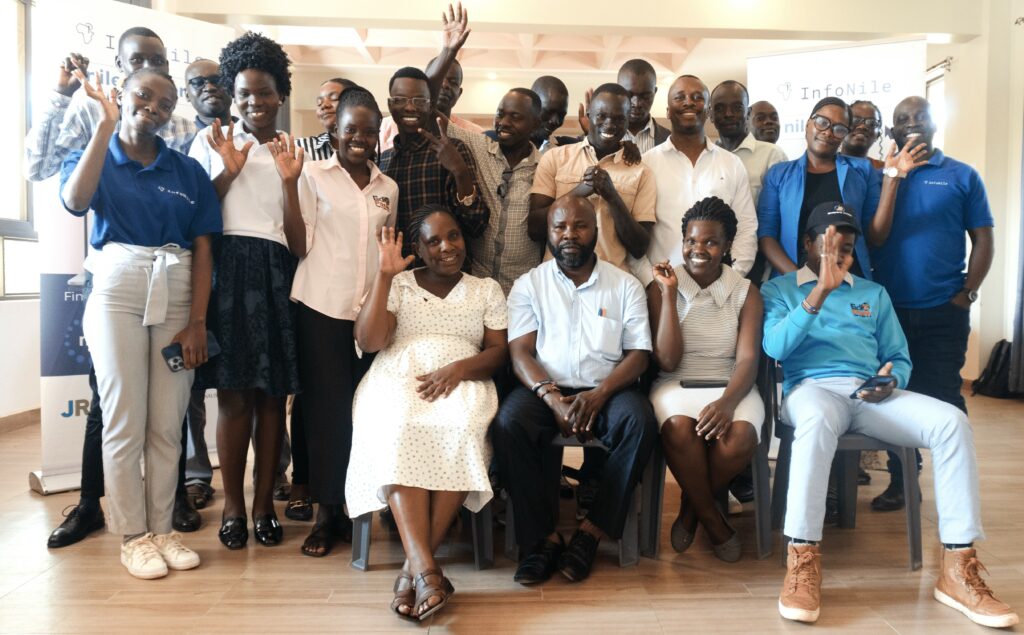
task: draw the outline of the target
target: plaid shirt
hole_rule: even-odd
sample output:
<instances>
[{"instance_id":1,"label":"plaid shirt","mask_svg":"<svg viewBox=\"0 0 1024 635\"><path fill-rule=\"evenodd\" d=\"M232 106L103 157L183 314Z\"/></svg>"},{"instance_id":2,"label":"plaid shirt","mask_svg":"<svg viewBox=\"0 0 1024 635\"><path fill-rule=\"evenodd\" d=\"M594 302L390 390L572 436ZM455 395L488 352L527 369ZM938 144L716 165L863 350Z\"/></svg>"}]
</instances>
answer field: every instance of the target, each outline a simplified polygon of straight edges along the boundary
<instances>
[{"instance_id":1,"label":"plaid shirt","mask_svg":"<svg viewBox=\"0 0 1024 635\"><path fill-rule=\"evenodd\" d=\"M102 107L94 100L86 96L83 90L77 90L73 98L54 92L46 107L36 118L36 123L27 135L25 142L27 178L33 181L41 181L58 173L64 160L72 150L84 150L103 117ZM177 115L172 115L170 121L157 133L171 149L187 154L197 131L196 123Z\"/></svg>"},{"instance_id":2,"label":"plaid shirt","mask_svg":"<svg viewBox=\"0 0 1024 635\"><path fill-rule=\"evenodd\" d=\"M477 184L477 194L470 206L463 206L458 201L458 190L455 177L441 165L427 138L421 135L409 137L407 147L400 136L396 138L394 147L382 153L379 163L379 169L399 185L397 228L404 233L404 251L406 255L414 254L413 245L407 230L412 213L426 204L442 204L448 206L455 214L467 238L476 238L483 235L488 226L489 210L480 193L481 186ZM463 143L451 137L448 141L457 148L477 183L475 164L472 155Z\"/></svg>"},{"instance_id":3,"label":"plaid shirt","mask_svg":"<svg viewBox=\"0 0 1024 635\"><path fill-rule=\"evenodd\" d=\"M471 240L472 276L494 278L507 296L518 277L542 262L545 243L532 241L527 234L527 219L529 211L529 195L541 154L534 146L530 154L511 169L498 143L487 136L449 125L448 136L464 142L471 152L476 163L480 193L490 209L489 222L482 236Z\"/></svg>"}]
</instances>

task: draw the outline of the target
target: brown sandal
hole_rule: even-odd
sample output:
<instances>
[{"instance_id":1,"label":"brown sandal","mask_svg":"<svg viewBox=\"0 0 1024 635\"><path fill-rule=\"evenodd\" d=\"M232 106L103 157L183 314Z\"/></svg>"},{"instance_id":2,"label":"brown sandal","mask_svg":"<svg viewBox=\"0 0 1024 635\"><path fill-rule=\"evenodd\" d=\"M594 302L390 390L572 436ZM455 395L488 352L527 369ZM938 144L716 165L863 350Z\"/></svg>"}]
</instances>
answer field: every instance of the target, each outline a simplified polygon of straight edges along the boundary
<instances>
[{"instance_id":1,"label":"brown sandal","mask_svg":"<svg viewBox=\"0 0 1024 635\"><path fill-rule=\"evenodd\" d=\"M416 614L416 618L422 622L445 606L454 590L439 568L433 568L419 573L414 579L415 591L414 610L427 603L430 598L435 597L441 598L439 602ZM436 578L440 583L430 583L427 578Z\"/></svg>"},{"instance_id":2,"label":"brown sandal","mask_svg":"<svg viewBox=\"0 0 1024 635\"><path fill-rule=\"evenodd\" d=\"M390 605L391 610L398 616L403 619L414 621L418 619L414 614L415 604L415 589L412 576L408 573L402 570L396 579L393 587L394 597ZM409 606L409 612L405 613L401 612L400 607Z\"/></svg>"}]
</instances>

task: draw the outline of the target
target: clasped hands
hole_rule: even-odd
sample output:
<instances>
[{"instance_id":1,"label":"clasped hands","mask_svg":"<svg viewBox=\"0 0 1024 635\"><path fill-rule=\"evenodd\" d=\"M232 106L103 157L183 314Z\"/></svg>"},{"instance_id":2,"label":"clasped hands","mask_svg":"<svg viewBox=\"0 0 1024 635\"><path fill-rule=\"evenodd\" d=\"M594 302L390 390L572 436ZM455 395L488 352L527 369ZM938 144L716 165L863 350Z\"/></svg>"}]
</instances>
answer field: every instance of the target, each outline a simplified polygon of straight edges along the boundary
<instances>
[{"instance_id":1,"label":"clasped hands","mask_svg":"<svg viewBox=\"0 0 1024 635\"><path fill-rule=\"evenodd\" d=\"M544 394L543 400L552 411L559 430L563 437L575 436L582 443L592 440L594 436L592 431L598 417L608 399L608 395L599 387L571 395L562 395L558 390L551 390Z\"/></svg>"}]
</instances>

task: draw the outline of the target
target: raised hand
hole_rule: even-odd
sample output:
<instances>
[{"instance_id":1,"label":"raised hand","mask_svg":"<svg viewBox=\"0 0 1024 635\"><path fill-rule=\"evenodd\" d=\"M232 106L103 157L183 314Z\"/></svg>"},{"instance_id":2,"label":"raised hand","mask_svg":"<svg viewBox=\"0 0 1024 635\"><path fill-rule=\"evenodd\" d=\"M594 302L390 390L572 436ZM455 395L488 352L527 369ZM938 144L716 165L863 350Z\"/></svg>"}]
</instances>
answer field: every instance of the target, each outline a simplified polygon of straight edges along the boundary
<instances>
[{"instance_id":1,"label":"raised hand","mask_svg":"<svg viewBox=\"0 0 1024 635\"><path fill-rule=\"evenodd\" d=\"M94 84L89 84L84 72L80 69L76 69L72 72L76 78L81 84L85 91L87 96L99 102L102 108L104 121L117 121L120 116L120 108L117 101L118 93L117 88L111 87L107 95L104 94L100 83L100 79L97 73Z\"/></svg>"},{"instance_id":2,"label":"raised hand","mask_svg":"<svg viewBox=\"0 0 1024 635\"><path fill-rule=\"evenodd\" d=\"M224 166L224 172L233 177L238 175L246 163L250 148L254 145L252 141L247 142L241 149L235 148L233 137L233 121L229 122L226 137L221 127L220 119L215 119L209 130L207 137L211 147L220 156Z\"/></svg>"},{"instance_id":3,"label":"raised hand","mask_svg":"<svg viewBox=\"0 0 1024 635\"><path fill-rule=\"evenodd\" d=\"M470 33L468 26L468 10L463 9L460 1L455 10L449 3L448 13L442 12L442 48L453 49L459 50L465 43Z\"/></svg>"},{"instance_id":4,"label":"raised hand","mask_svg":"<svg viewBox=\"0 0 1024 635\"><path fill-rule=\"evenodd\" d=\"M297 180L303 168L304 152L301 146L296 146L293 138L283 132L280 136L267 143L268 147L275 161L276 168L282 180L286 182Z\"/></svg>"},{"instance_id":5,"label":"raised hand","mask_svg":"<svg viewBox=\"0 0 1024 635\"><path fill-rule=\"evenodd\" d=\"M460 173L468 168L462 156L455 145L451 143L447 135L445 128L442 128L442 120L438 117L438 136L436 137L429 132L421 128L419 131L429 142L439 162L443 167L454 175Z\"/></svg>"},{"instance_id":6,"label":"raised hand","mask_svg":"<svg viewBox=\"0 0 1024 635\"><path fill-rule=\"evenodd\" d=\"M678 287L678 280L674 270L668 260L653 265L652 272L654 279L657 283L662 293L674 297Z\"/></svg>"},{"instance_id":7,"label":"raised hand","mask_svg":"<svg viewBox=\"0 0 1024 635\"><path fill-rule=\"evenodd\" d=\"M89 63L89 59L78 53L71 53L60 65L58 80L55 90L59 93L66 96L71 96L80 86L84 82L78 78L74 73L75 70L81 70L86 77Z\"/></svg>"},{"instance_id":8,"label":"raised hand","mask_svg":"<svg viewBox=\"0 0 1024 635\"><path fill-rule=\"evenodd\" d=\"M885 168L887 168L895 166L900 174L904 176L911 171L916 168L927 164L928 147L926 143L921 143L911 149L909 144L905 144L897 155L894 143L885 158Z\"/></svg>"},{"instance_id":9,"label":"raised hand","mask_svg":"<svg viewBox=\"0 0 1024 635\"><path fill-rule=\"evenodd\" d=\"M834 226L830 225L824 234L819 268L817 285L827 292L831 292L840 286L845 276L850 261L841 255L840 248L842 241L842 237Z\"/></svg>"},{"instance_id":10,"label":"raised hand","mask_svg":"<svg viewBox=\"0 0 1024 635\"><path fill-rule=\"evenodd\" d=\"M588 135L590 130L590 123L587 111L594 92L593 88L588 88L585 94L585 101L579 104L578 115L579 124L585 136Z\"/></svg>"},{"instance_id":11,"label":"raised hand","mask_svg":"<svg viewBox=\"0 0 1024 635\"><path fill-rule=\"evenodd\" d=\"M416 258L411 255L403 258L402 254L403 238L402 232L396 232L394 228L386 226L381 229L381 233L378 239L379 263L378 270L381 276L393 277L407 268Z\"/></svg>"}]
</instances>

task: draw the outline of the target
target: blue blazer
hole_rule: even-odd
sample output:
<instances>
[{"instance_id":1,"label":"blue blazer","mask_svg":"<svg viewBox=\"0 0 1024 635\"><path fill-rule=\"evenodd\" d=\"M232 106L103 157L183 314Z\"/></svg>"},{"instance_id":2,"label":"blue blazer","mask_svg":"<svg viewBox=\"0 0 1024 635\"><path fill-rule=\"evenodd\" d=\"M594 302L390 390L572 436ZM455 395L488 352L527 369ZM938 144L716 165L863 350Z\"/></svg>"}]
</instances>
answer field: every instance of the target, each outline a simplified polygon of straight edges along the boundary
<instances>
[{"instance_id":1,"label":"blue blazer","mask_svg":"<svg viewBox=\"0 0 1024 635\"><path fill-rule=\"evenodd\" d=\"M807 157L806 152L797 159L773 165L766 173L757 206L758 225L757 238L770 237L777 239L789 257L796 263L798 256L800 213L804 195ZM881 186L881 173L873 168L867 159L836 155L838 181L844 204L853 208L862 229L855 246L855 254L865 278L872 279L869 251L865 237L865 233L875 213L879 202Z\"/></svg>"}]
</instances>

